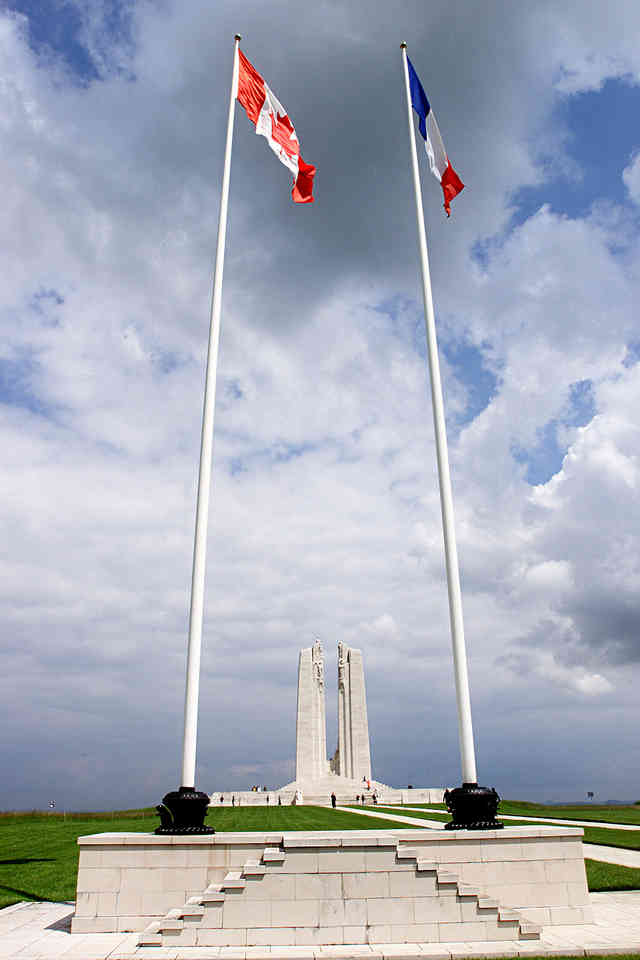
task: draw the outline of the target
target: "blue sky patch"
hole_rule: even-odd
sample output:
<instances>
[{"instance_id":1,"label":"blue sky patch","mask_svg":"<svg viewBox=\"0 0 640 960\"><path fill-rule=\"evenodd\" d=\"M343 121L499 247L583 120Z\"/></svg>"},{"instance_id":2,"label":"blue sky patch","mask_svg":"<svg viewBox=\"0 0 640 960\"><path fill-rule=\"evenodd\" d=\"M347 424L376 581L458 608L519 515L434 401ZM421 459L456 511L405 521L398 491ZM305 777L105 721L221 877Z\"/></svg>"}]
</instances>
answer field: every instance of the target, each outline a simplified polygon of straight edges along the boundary
<instances>
[{"instance_id":1,"label":"blue sky patch","mask_svg":"<svg viewBox=\"0 0 640 960\"><path fill-rule=\"evenodd\" d=\"M538 441L534 447L526 450L514 444L511 449L512 455L516 461L527 466L526 479L532 486L545 483L560 470L568 448L565 444L561 444L559 434L562 427L577 427L584 426L592 420L596 412L592 381L583 379L571 385L566 409L561 417L550 420L538 433Z\"/></svg>"},{"instance_id":2,"label":"blue sky patch","mask_svg":"<svg viewBox=\"0 0 640 960\"><path fill-rule=\"evenodd\" d=\"M29 46L40 56L46 56L50 50L63 61L78 81L85 84L100 79L99 65L94 62L83 35L84 27L82 15L77 5L71 0L15 0L9 5L10 9L27 17ZM109 44L131 45L130 15L131 5L118 0L112 0L102 8L101 38L103 49L100 55L105 56Z\"/></svg>"},{"instance_id":3,"label":"blue sky patch","mask_svg":"<svg viewBox=\"0 0 640 960\"><path fill-rule=\"evenodd\" d=\"M623 204L629 201L621 175L640 146L640 125L636 122L640 112L640 86L623 79L608 79L600 91L591 91L563 97L555 108L553 121L567 131L565 151L570 163L581 174L578 178L562 172L554 158L544 158L542 164L545 180L540 186L521 188L512 199L516 209L512 223L514 227L524 222L544 204L549 204L554 212L568 215L573 218L586 216L594 203L604 200L611 204Z\"/></svg>"},{"instance_id":4,"label":"blue sky patch","mask_svg":"<svg viewBox=\"0 0 640 960\"><path fill-rule=\"evenodd\" d=\"M33 389L33 379L37 366L37 362L33 351L27 349L16 352L16 358L0 357L0 403L25 409L35 414L46 415L46 406L38 397Z\"/></svg>"}]
</instances>

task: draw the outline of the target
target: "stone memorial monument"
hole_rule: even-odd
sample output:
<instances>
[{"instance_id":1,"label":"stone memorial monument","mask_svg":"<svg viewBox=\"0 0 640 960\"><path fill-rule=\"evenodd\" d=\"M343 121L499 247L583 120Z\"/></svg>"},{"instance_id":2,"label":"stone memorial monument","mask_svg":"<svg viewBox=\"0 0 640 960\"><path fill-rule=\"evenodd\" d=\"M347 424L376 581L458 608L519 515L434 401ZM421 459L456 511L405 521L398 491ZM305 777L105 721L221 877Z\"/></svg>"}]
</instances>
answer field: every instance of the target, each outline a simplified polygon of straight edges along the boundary
<instances>
[{"instance_id":1,"label":"stone memorial monument","mask_svg":"<svg viewBox=\"0 0 640 960\"><path fill-rule=\"evenodd\" d=\"M331 760L327 759L324 655L320 641L316 640L312 647L301 650L299 654L296 733L296 780L276 791L282 802L291 802L296 793L301 794L304 803L328 805L334 793L338 802L354 802L358 796L371 803L374 795L381 802L442 802L444 789L438 788L399 790L373 779L362 651L338 642L338 746Z\"/></svg>"}]
</instances>

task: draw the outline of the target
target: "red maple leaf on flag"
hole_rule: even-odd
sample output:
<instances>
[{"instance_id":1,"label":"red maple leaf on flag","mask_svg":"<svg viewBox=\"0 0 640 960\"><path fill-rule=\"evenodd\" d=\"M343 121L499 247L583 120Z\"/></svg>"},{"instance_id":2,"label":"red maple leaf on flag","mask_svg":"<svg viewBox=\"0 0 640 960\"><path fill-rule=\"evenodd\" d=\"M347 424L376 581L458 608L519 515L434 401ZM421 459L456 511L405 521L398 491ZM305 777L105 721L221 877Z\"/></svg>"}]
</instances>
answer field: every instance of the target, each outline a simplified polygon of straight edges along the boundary
<instances>
[{"instance_id":1,"label":"red maple leaf on flag","mask_svg":"<svg viewBox=\"0 0 640 960\"><path fill-rule=\"evenodd\" d=\"M292 124L287 114L281 116L276 113L271 113L272 129L272 136L275 142L279 144L290 157L299 155L299 143Z\"/></svg>"}]
</instances>

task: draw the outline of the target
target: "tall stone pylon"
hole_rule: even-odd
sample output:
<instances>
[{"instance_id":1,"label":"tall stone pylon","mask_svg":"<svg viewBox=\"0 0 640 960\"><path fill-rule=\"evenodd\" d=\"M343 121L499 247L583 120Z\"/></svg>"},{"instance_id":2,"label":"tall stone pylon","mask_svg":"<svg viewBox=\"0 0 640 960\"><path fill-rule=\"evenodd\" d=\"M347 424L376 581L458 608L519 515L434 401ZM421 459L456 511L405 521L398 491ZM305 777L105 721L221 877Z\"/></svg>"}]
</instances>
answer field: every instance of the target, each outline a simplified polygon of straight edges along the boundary
<instances>
[{"instance_id":1,"label":"tall stone pylon","mask_svg":"<svg viewBox=\"0 0 640 960\"><path fill-rule=\"evenodd\" d=\"M296 781L317 781L329 773L326 743L326 719L324 677L324 660L321 642L316 640L313 647L301 650L299 656L296 733Z\"/></svg>"},{"instance_id":2,"label":"tall stone pylon","mask_svg":"<svg viewBox=\"0 0 640 960\"><path fill-rule=\"evenodd\" d=\"M356 780L371 779L371 762L365 685L362 652L357 649L351 648L339 641L338 646L338 747L334 764L336 774Z\"/></svg>"}]
</instances>

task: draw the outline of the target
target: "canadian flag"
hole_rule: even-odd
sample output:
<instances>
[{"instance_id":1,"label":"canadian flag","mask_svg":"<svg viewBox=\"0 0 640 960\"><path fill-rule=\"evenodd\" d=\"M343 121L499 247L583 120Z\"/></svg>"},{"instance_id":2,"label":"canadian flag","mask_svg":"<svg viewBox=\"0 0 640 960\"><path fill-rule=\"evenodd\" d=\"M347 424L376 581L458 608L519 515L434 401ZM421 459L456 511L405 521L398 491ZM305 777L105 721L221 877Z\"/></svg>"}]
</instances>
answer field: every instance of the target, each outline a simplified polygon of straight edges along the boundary
<instances>
[{"instance_id":1,"label":"canadian flag","mask_svg":"<svg viewBox=\"0 0 640 960\"><path fill-rule=\"evenodd\" d=\"M309 203L315 201L312 195L313 181L316 170L314 166L304 162L300 154L299 141L292 123L285 109L267 85L261 76L239 49L239 68L237 98L256 129L256 134L263 135L282 163L290 169L294 178L292 198L297 203Z\"/></svg>"}]
</instances>

